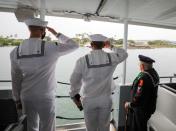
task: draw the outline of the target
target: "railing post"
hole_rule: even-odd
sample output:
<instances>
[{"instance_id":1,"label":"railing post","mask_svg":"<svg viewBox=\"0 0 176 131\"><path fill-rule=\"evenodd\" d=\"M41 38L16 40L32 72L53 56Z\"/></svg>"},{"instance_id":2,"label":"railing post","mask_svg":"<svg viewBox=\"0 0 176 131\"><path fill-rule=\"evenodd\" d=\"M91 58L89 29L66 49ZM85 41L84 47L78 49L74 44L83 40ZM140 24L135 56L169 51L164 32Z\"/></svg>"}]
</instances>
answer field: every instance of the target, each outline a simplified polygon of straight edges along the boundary
<instances>
[{"instance_id":1,"label":"railing post","mask_svg":"<svg viewBox=\"0 0 176 131\"><path fill-rule=\"evenodd\" d=\"M170 83L172 83L172 77L170 77Z\"/></svg>"}]
</instances>

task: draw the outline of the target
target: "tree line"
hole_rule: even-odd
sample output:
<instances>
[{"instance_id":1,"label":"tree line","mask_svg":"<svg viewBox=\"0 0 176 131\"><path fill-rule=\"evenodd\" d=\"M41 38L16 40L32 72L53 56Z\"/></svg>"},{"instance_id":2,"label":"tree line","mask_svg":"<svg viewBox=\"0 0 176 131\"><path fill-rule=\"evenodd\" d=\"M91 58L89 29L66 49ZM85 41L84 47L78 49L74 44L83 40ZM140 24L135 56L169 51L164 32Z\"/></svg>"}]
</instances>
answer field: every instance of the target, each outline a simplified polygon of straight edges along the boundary
<instances>
[{"instance_id":1,"label":"tree line","mask_svg":"<svg viewBox=\"0 0 176 131\"><path fill-rule=\"evenodd\" d=\"M0 46L17 46L23 41L20 39L15 39L7 37L4 37L0 36Z\"/></svg>"},{"instance_id":2,"label":"tree line","mask_svg":"<svg viewBox=\"0 0 176 131\"><path fill-rule=\"evenodd\" d=\"M4 37L0 36L0 44L1 48L3 46L18 46L22 41L22 39L16 39L8 37ZM147 41L147 45L150 47L155 47L153 48L162 47L176 47L176 45L172 44L170 41L160 40L155 40L151 41ZM90 41L87 36L89 34L84 33L82 34L78 34L72 39L75 41L81 46L85 46L91 43L90 42ZM123 39L117 39L111 38L109 39L112 44L116 46L122 46L123 44ZM133 45L133 46L137 44L136 41L132 40L128 40L128 43L129 47ZM45 38L46 40L50 40L52 39L48 36L46 36Z\"/></svg>"}]
</instances>

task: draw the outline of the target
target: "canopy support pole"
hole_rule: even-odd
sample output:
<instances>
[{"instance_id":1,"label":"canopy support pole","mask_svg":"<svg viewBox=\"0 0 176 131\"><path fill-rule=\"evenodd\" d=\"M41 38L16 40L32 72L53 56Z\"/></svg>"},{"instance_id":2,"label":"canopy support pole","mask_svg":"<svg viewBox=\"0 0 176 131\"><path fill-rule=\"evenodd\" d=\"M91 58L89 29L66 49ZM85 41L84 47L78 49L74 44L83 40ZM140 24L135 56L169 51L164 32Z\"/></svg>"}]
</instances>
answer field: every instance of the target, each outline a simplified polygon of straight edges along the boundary
<instances>
[{"instance_id":1,"label":"canopy support pole","mask_svg":"<svg viewBox=\"0 0 176 131\"><path fill-rule=\"evenodd\" d=\"M124 12L125 10L124 24L124 34L123 43L123 47L127 52L128 38L128 19L129 5L129 0L124 1L126 2L125 5ZM126 59L123 63L123 75L122 84L125 85L126 83Z\"/></svg>"},{"instance_id":2,"label":"canopy support pole","mask_svg":"<svg viewBox=\"0 0 176 131\"><path fill-rule=\"evenodd\" d=\"M46 0L40 0L40 18L43 20L45 20L46 8Z\"/></svg>"},{"instance_id":3,"label":"canopy support pole","mask_svg":"<svg viewBox=\"0 0 176 131\"><path fill-rule=\"evenodd\" d=\"M123 43L123 47L127 52L128 38L128 21L126 18L124 21L124 34ZM126 82L126 59L123 63L123 77L122 84L124 85Z\"/></svg>"}]
</instances>

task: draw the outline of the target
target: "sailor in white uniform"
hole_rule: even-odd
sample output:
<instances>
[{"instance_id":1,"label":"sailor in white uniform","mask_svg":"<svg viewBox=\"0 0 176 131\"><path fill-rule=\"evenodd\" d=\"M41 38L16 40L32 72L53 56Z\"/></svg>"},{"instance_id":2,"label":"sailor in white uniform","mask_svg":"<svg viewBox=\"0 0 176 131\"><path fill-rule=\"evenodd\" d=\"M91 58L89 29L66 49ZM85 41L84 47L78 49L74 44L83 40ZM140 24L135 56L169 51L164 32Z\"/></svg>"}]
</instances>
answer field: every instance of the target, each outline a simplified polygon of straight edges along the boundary
<instances>
[{"instance_id":1,"label":"sailor in white uniform","mask_svg":"<svg viewBox=\"0 0 176 131\"><path fill-rule=\"evenodd\" d=\"M74 101L77 99L76 103L79 108L81 105L78 100L81 87L82 87L82 94L81 99L82 99L84 115L87 131L109 131L110 123L110 117L112 102L111 96L112 90L113 73L117 65L126 59L128 55L126 51L124 49L113 47L115 46L110 45L108 38L100 34L95 34L90 36L91 41L91 46L93 50L88 54L78 59L74 70L71 76L70 81L71 82L70 95ZM112 52L108 53L102 50L103 47L108 48L112 50Z\"/></svg>"},{"instance_id":2,"label":"sailor in white uniform","mask_svg":"<svg viewBox=\"0 0 176 131\"><path fill-rule=\"evenodd\" d=\"M27 115L27 125L28 131L55 131L55 91L57 84L55 77L55 69L58 58L63 55L67 54L73 51L79 47L73 40L62 34L57 32L53 29L47 26L47 22L42 20L38 18L32 18L34 19L29 19L25 21L29 29L30 33L30 38L25 40L17 47L13 50L10 55L11 61L12 88L14 100L16 101L18 109L22 103L23 112ZM45 30L46 28L59 39L57 43L44 41L42 39L45 35Z\"/></svg>"}]
</instances>

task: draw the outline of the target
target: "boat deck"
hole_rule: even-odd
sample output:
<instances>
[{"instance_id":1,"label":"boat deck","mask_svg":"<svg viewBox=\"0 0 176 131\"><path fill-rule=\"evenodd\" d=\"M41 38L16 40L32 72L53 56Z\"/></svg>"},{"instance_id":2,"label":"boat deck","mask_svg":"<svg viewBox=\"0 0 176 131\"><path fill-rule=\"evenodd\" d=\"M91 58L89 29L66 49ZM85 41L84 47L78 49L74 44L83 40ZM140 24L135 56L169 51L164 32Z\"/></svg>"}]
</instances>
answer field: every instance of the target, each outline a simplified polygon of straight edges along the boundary
<instances>
[{"instance_id":1,"label":"boat deck","mask_svg":"<svg viewBox=\"0 0 176 131\"><path fill-rule=\"evenodd\" d=\"M69 125L58 126L56 130L57 131L86 131L85 123L83 121L82 123L68 124ZM110 131L116 131L116 130L112 124L110 124Z\"/></svg>"},{"instance_id":2,"label":"boat deck","mask_svg":"<svg viewBox=\"0 0 176 131\"><path fill-rule=\"evenodd\" d=\"M153 114L151 119L150 120L148 125L149 129L152 129L150 131L155 129L161 131L166 131L167 128L170 131L176 131L176 119L175 115L176 105L175 100L176 102L176 83L163 83L159 85L158 91L157 106L155 114ZM127 94L131 94L128 92L130 91L130 87L126 85L122 86L119 87L120 93L119 99L121 100L119 104L120 109L115 109L119 111L119 119L115 121L119 122L115 124L117 128L121 130L121 129L124 130L125 117L125 113L123 112L123 108L122 103L123 105L123 100L127 100L128 98ZM85 124L84 122L79 122L81 123L76 123L68 124L56 127L56 131L86 131ZM9 109L12 109L12 104L8 102L12 100L11 90L1 90L0 88L0 98L2 101L3 103L3 100L6 100L6 106L2 106L2 102L0 106L4 107L8 108L3 110L6 112L5 113L10 112L6 110ZM25 121L19 122L19 126L22 123L25 128L26 126L26 119L23 120ZM113 124L111 124L110 129L110 131L115 131L118 130L114 128ZM166 101L167 99L167 103L162 101ZM15 109L14 109L15 111L17 110ZM0 123L1 125L1 121Z\"/></svg>"},{"instance_id":3,"label":"boat deck","mask_svg":"<svg viewBox=\"0 0 176 131\"><path fill-rule=\"evenodd\" d=\"M66 129L64 130L56 129L56 131L86 131L86 128L74 128L72 129ZM117 131L115 129L111 128L110 127L110 131Z\"/></svg>"}]
</instances>

